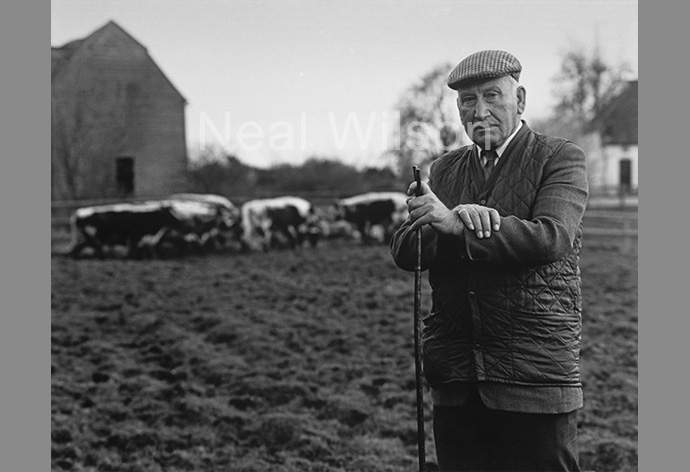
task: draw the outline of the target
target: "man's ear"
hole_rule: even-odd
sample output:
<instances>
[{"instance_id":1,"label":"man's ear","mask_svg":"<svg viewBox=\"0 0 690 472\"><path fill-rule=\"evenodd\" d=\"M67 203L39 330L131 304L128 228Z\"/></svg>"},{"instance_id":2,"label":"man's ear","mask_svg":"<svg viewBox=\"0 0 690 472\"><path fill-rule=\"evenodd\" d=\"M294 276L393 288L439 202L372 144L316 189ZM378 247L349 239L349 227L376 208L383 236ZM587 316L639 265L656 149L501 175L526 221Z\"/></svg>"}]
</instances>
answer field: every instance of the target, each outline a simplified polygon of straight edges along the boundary
<instances>
[{"instance_id":1,"label":"man's ear","mask_svg":"<svg viewBox=\"0 0 690 472\"><path fill-rule=\"evenodd\" d=\"M519 115L523 114L526 106L526 91L525 87L521 85L517 87L516 92L518 103L517 110Z\"/></svg>"}]
</instances>

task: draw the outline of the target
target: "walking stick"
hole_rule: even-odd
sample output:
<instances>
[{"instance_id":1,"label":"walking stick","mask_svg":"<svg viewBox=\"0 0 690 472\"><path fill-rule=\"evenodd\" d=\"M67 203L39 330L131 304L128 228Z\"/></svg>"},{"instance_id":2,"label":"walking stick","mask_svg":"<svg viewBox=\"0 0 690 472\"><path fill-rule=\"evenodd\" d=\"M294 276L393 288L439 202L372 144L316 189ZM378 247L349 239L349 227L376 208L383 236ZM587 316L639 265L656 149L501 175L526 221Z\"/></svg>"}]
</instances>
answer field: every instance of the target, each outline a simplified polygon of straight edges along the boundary
<instances>
[{"instance_id":1,"label":"walking stick","mask_svg":"<svg viewBox=\"0 0 690 472\"><path fill-rule=\"evenodd\" d=\"M424 422L423 395L422 372L422 354L421 350L422 340L421 299L421 283L422 227L416 229L416 253L415 276L414 313L415 367L416 393L417 417L418 448L419 468L419 472L425 472L426 468L425 463L425 445ZM417 184L416 189L415 196L421 196L421 185L420 170L418 166L413 165L413 170L414 178Z\"/></svg>"}]
</instances>

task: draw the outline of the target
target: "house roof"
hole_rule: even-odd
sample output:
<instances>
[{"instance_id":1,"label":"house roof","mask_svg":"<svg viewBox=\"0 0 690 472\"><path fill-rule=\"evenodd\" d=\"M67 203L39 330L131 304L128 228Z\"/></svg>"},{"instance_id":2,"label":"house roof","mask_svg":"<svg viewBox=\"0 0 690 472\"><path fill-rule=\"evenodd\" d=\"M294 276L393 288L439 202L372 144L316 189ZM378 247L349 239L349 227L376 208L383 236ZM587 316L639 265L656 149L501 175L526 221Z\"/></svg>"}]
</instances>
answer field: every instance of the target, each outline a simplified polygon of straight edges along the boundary
<instances>
[{"instance_id":1,"label":"house roof","mask_svg":"<svg viewBox=\"0 0 690 472\"><path fill-rule=\"evenodd\" d=\"M619 95L612 99L604 108L596 119L597 126L601 135L603 144L610 144L627 145L638 144L638 81L634 80L628 82Z\"/></svg>"},{"instance_id":2,"label":"house roof","mask_svg":"<svg viewBox=\"0 0 690 472\"><path fill-rule=\"evenodd\" d=\"M152 64L160 73L185 103L187 102L184 97L148 54L147 48L116 23L111 20L85 38L71 41L59 47L51 47L51 78L54 78L60 71L66 67L72 57L79 51L98 37L111 29L115 28L125 35L146 51L148 57Z\"/></svg>"}]
</instances>

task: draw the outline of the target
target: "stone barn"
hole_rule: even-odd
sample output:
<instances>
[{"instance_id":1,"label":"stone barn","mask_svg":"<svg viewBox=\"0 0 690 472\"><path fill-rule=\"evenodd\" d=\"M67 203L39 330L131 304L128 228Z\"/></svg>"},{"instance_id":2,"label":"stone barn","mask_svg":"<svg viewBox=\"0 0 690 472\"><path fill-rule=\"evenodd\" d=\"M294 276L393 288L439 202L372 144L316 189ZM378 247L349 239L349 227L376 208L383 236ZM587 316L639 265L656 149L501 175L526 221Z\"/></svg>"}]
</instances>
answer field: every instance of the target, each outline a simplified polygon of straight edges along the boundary
<instances>
[{"instance_id":1,"label":"stone barn","mask_svg":"<svg viewBox=\"0 0 690 472\"><path fill-rule=\"evenodd\" d=\"M160 196L185 190L187 160L184 115L186 100L151 58L145 47L114 22L110 22L88 36L51 49L51 196L53 200L104 199Z\"/></svg>"}]
</instances>

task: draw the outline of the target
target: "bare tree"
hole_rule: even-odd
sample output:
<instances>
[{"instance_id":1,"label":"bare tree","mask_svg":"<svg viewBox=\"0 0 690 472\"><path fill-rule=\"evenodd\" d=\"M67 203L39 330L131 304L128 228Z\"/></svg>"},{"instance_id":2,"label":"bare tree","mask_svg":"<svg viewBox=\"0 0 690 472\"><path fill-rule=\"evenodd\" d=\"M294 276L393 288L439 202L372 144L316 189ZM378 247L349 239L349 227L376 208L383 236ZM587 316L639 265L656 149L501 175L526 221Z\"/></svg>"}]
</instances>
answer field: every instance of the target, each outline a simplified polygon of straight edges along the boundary
<instances>
[{"instance_id":1,"label":"bare tree","mask_svg":"<svg viewBox=\"0 0 690 472\"><path fill-rule=\"evenodd\" d=\"M629 66L623 63L616 65L606 62L602 57L598 45L590 53L579 45L563 53L559 74L553 80L555 85L554 94L558 102L549 116L532 122L531 126L540 132L565 138L575 142L584 149L587 157L587 170L591 182L596 182L602 166L601 153L601 144L595 132L596 119L612 98L616 97L626 82L625 77L630 71Z\"/></svg>"},{"instance_id":2,"label":"bare tree","mask_svg":"<svg viewBox=\"0 0 690 472\"><path fill-rule=\"evenodd\" d=\"M127 133L126 110L123 103L132 108L131 104L127 104L127 98L122 96L122 90L104 85L96 89L72 91L68 96L51 96L51 150L53 187L60 198L75 199L90 197L91 189L96 188L107 189L112 187L112 166L104 165L104 159L116 156L123 152Z\"/></svg>"},{"instance_id":3,"label":"bare tree","mask_svg":"<svg viewBox=\"0 0 690 472\"><path fill-rule=\"evenodd\" d=\"M470 143L462 128L456 104L456 95L447 85L447 78L452 66L449 62L437 66L423 76L418 82L411 85L401 96L395 106L400 115L400 136L394 142L396 146L391 152L397 156L399 171L406 172L413 163L424 167L433 160L448 150Z\"/></svg>"},{"instance_id":4,"label":"bare tree","mask_svg":"<svg viewBox=\"0 0 690 472\"><path fill-rule=\"evenodd\" d=\"M231 172L230 167L233 157L229 155L220 145L210 145L195 150L190 153L192 157L188 165L188 176L192 190L203 193L211 193L227 195L229 177Z\"/></svg>"},{"instance_id":5,"label":"bare tree","mask_svg":"<svg viewBox=\"0 0 690 472\"><path fill-rule=\"evenodd\" d=\"M590 54L582 46L577 46L571 50L566 51L563 55L559 74L554 78L555 87L555 95L558 101L551 116L546 119L538 121L539 127L546 132L563 136L570 139L578 139L591 130L593 121L610 100L618 94L625 83L625 75L630 72L629 66L623 63L615 66L604 61L597 45Z\"/></svg>"}]
</instances>

